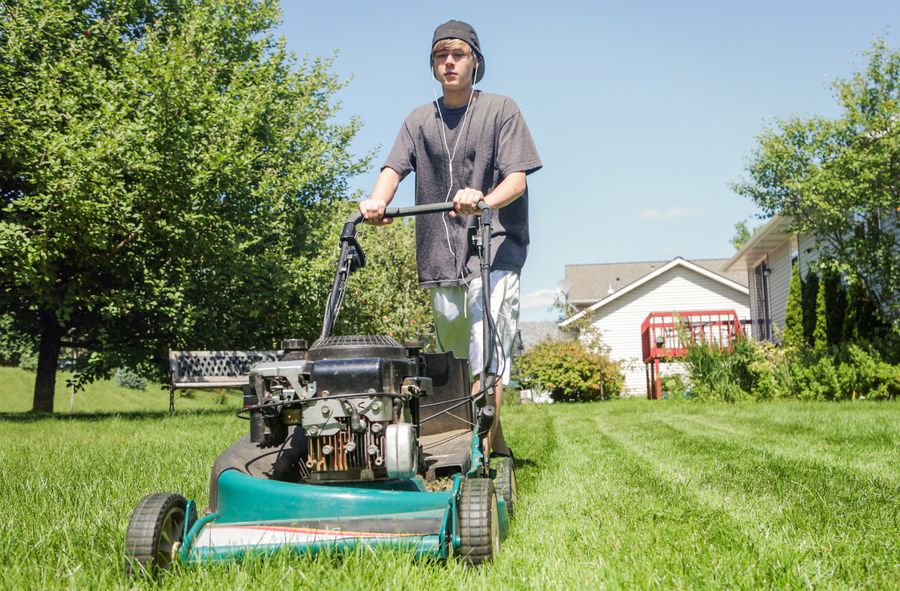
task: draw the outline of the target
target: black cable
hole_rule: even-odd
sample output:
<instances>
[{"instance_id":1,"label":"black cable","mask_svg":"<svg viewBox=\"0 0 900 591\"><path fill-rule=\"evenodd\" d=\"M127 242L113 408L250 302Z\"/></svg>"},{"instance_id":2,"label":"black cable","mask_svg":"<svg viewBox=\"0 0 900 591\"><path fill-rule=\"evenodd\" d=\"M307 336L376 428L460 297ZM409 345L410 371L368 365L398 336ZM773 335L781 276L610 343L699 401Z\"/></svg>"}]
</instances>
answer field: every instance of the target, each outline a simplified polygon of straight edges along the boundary
<instances>
[{"instance_id":1,"label":"black cable","mask_svg":"<svg viewBox=\"0 0 900 591\"><path fill-rule=\"evenodd\" d=\"M430 416L423 419L420 418L420 424L433 419L443 414L447 414L451 411L464 405L471 400L471 397L467 397L466 399L462 399L462 401L452 406L442 410Z\"/></svg>"}]
</instances>

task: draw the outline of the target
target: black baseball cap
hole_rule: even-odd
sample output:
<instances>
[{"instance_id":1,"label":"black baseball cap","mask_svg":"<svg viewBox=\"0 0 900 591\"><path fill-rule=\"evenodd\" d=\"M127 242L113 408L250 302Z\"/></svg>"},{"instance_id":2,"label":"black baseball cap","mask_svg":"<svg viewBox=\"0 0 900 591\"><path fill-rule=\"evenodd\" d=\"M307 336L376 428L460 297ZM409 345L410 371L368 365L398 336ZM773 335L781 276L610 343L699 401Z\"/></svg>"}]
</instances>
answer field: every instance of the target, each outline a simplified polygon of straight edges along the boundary
<instances>
[{"instance_id":1,"label":"black baseball cap","mask_svg":"<svg viewBox=\"0 0 900 591\"><path fill-rule=\"evenodd\" d=\"M483 78L485 71L485 62L484 57L481 51L480 44L477 34L472 26L467 23L456 20L450 20L438 26L435 30L431 47L433 48L435 44L439 41L447 39L458 39L467 43L476 55L479 63L478 69L475 80L476 84ZM431 64L431 55L428 56Z\"/></svg>"}]
</instances>

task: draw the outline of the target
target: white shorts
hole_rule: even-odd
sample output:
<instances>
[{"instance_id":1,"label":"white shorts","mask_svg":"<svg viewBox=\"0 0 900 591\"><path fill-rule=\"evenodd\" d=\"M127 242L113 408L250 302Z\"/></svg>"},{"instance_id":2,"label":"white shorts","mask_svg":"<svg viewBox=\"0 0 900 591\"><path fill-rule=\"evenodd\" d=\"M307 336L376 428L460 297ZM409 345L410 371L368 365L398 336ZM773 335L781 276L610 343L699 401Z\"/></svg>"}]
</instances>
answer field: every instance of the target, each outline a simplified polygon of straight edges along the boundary
<instances>
[{"instance_id":1,"label":"white shorts","mask_svg":"<svg viewBox=\"0 0 900 591\"><path fill-rule=\"evenodd\" d=\"M481 277L471 280L470 285L431 288L436 331L436 345L439 352L451 351L458 357L468 357L473 377L480 374L484 365L483 354L483 319L481 295ZM490 275L491 291L491 314L496 328L495 351L489 373L502 376L503 385L509 384L512 350L518 328L519 310L519 274L511 271L492 271Z\"/></svg>"}]
</instances>

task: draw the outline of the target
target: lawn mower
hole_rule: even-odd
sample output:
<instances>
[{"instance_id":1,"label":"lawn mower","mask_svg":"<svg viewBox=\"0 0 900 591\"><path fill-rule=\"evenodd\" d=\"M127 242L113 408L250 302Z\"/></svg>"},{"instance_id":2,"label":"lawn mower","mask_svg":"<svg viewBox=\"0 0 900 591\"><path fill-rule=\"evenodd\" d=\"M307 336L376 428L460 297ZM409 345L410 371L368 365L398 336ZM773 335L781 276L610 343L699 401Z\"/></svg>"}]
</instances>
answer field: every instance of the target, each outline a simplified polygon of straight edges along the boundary
<instances>
[{"instance_id":1,"label":"lawn mower","mask_svg":"<svg viewBox=\"0 0 900 591\"><path fill-rule=\"evenodd\" d=\"M363 219L356 213L343 226L336 272L325 310L321 336L309 348L301 338L284 340L282 359L253 365L239 416L249 419L250 431L215 460L210 478L210 506L199 514L195 503L176 493L155 493L145 496L134 511L125 536L125 569L129 574L156 573L176 563L201 563L290 550L299 553L384 546L405 548L420 556L445 557L454 553L472 565L490 561L497 553L517 501L513 457L491 457L482 446L496 416L490 395L496 375L489 374L496 332L486 313L480 391L472 393L468 360L450 353L425 353L421 341L402 344L387 336L333 336L332 331L343 301L349 274L365 265L365 254L356 237L356 227ZM491 210L482 200L469 245L480 261L484 310L490 310L489 278ZM389 218L449 212L451 202L386 210Z\"/></svg>"}]
</instances>

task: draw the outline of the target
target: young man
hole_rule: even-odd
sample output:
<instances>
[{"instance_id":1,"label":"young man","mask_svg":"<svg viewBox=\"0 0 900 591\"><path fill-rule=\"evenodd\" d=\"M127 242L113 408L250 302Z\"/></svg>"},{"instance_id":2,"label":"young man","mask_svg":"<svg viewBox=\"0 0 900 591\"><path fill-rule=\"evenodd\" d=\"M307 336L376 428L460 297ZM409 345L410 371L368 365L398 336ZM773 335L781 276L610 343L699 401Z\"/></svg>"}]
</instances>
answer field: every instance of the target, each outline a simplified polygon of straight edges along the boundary
<instances>
[{"instance_id":1,"label":"young man","mask_svg":"<svg viewBox=\"0 0 900 591\"><path fill-rule=\"evenodd\" d=\"M526 258L529 241L527 175L542 166L524 118L515 103L507 97L476 91L473 86L485 76L485 61L476 32L468 23L452 20L437 27L433 37L430 59L433 75L441 83L443 97L413 110L404 122L370 197L360 203L359 210L369 223L391 223L383 216L402 179L415 170L415 203L453 202L454 210L447 215L421 216L416 223L417 266L420 286L431 289L438 351L453 351L457 357L468 357L474 378L483 367L482 340L481 282L477 258L468 256L467 230L478 211L476 204L483 198L493 210L490 278L492 315L499 340L490 373L496 377L494 391L497 419L484 449L509 454L498 423L503 383L508 384L512 348L519 315L519 275ZM476 378L472 392L478 392L482 386Z\"/></svg>"}]
</instances>

